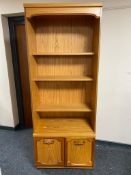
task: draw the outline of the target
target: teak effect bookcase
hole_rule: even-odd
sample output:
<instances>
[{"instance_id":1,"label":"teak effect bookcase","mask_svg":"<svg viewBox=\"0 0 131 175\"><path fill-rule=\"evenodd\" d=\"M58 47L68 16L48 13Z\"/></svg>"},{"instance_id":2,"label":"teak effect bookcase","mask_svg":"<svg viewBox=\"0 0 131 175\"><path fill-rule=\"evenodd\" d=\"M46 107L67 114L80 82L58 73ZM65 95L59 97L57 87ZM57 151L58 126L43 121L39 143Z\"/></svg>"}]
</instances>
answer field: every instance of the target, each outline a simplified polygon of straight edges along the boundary
<instances>
[{"instance_id":1,"label":"teak effect bookcase","mask_svg":"<svg viewBox=\"0 0 131 175\"><path fill-rule=\"evenodd\" d=\"M95 130L96 116L97 86L99 51L99 36L100 20L102 5L100 4L25 4L26 31L27 35L28 56L30 75L30 85L32 101L33 134L34 140L35 162L37 168L53 168L51 167L60 168L89 168L93 167L94 163Z\"/></svg>"}]
</instances>

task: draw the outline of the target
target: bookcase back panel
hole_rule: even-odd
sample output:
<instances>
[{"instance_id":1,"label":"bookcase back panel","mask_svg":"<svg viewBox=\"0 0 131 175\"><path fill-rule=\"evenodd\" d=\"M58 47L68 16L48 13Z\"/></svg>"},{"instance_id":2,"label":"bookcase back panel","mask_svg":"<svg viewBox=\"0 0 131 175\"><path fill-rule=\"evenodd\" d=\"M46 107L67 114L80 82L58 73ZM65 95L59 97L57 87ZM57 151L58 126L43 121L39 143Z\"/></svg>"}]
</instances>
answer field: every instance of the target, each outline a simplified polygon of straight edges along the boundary
<instances>
[{"instance_id":1,"label":"bookcase back panel","mask_svg":"<svg viewBox=\"0 0 131 175\"><path fill-rule=\"evenodd\" d=\"M88 52L92 51L93 38L93 34L94 26L93 21L94 17L90 16L47 16L43 17L35 17L36 29L35 27L36 37L36 49L38 53L43 52Z\"/></svg>"},{"instance_id":2,"label":"bookcase back panel","mask_svg":"<svg viewBox=\"0 0 131 175\"><path fill-rule=\"evenodd\" d=\"M92 58L87 56L47 56L43 57L37 58L37 74L38 78L40 76L82 76L91 75L92 73Z\"/></svg>"},{"instance_id":3,"label":"bookcase back panel","mask_svg":"<svg viewBox=\"0 0 131 175\"><path fill-rule=\"evenodd\" d=\"M68 118L73 117L74 117L75 120L75 117L78 118L82 117L89 118L91 117L91 113L83 112L40 112L39 115L40 118L43 119L46 117L52 118L59 117L57 118L61 118L68 117L66 118L70 117Z\"/></svg>"},{"instance_id":4,"label":"bookcase back panel","mask_svg":"<svg viewBox=\"0 0 131 175\"><path fill-rule=\"evenodd\" d=\"M39 99L39 103L45 105L58 105L71 106L83 104L87 104L91 102L91 89L92 83L81 82L77 83L79 82L39 82L38 85Z\"/></svg>"}]
</instances>

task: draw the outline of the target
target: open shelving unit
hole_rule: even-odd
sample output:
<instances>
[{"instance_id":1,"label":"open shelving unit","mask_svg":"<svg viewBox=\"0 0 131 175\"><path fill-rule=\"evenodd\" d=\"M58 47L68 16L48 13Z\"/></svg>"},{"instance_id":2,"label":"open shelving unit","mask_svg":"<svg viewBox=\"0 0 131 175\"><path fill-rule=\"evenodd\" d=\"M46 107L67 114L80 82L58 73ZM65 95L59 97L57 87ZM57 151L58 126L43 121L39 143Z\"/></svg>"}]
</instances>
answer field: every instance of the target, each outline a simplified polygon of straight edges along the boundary
<instances>
[{"instance_id":1,"label":"open shelving unit","mask_svg":"<svg viewBox=\"0 0 131 175\"><path fill-rule=\"evenodd\" d=\"M30 85L32 101L33 134L34 138L35 163L38 168L54 167L58 168L67 167L93 167L95 132L97 88L99 45L99 29L101 10L101 4L25 4L26 25L27 37L28 55L30 75Z\"/></svg>"}]
</instances>

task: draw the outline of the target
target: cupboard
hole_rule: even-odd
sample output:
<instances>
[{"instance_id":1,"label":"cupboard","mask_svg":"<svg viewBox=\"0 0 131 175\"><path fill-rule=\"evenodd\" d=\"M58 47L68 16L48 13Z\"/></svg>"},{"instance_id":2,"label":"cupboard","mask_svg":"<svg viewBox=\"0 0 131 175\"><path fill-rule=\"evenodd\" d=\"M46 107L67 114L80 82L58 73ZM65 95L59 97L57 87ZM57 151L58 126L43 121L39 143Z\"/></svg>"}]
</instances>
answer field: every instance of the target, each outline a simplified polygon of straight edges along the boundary
<instances>
[{"instance_id":1,"label":"cupboard","mask_svg":"<svg viewBox=\"0 0 131 175\"><path fill-rule=\"evenodd\" d=\"M97 87L99 55L99 42L100 20L102 8L102 4L59 4L25 4L24 6L25 10L28 56L30 79L30 84L32 107L33 131L34 142L35 162L36 167L41 168L67 168L91 168L94 164L94 155L96 124Z\"/></svg>"}]
</instances>

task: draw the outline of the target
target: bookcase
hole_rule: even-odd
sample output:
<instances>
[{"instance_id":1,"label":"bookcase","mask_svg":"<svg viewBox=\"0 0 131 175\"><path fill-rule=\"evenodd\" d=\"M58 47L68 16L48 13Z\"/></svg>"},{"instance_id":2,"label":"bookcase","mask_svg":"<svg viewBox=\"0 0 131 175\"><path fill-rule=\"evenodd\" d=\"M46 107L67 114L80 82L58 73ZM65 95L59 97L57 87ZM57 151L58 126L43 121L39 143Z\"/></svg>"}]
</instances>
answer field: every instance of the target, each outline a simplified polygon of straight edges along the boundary
<instances>
[{"instance_id":1,"label":"bookcase","mask_svg":"<svg viewBox=\"0 0 131 175\"><path fill-rule=\"evenodd\" d=\"M24 4L25 11L26 27L27 38L28 56L30 80L30 84L32 107L33 133L34 143L35 164L37 168L92 168L94 165L94 159L96 124L97 85L98 73L99 51L99 40L100 20L102 8L102 4Z\"/></svg>"}]
</instances>

